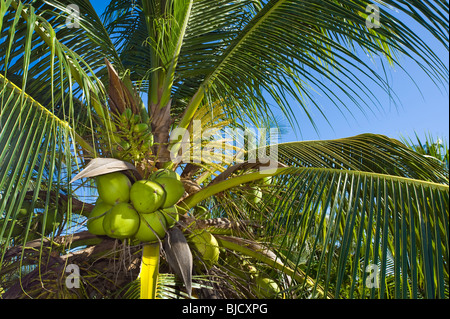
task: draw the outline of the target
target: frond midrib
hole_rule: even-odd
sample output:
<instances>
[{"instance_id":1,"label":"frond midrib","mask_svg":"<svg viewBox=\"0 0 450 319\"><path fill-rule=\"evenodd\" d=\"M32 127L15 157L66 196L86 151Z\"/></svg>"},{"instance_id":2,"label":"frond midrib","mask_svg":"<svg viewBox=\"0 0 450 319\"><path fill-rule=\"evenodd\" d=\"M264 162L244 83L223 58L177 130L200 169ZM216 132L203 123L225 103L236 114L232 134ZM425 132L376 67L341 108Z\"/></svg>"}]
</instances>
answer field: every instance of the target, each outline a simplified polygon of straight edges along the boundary
<instances>
[{"instance_id":1,"label":"frond midrib","mask_svg":"<svg viewBox=\"0 0 450 319\"><path fill-rule=\"evenodd\" d=\"M191 208L203 200L219 193L238 186L242 184L248 183L259 180L265 177L275 176L280 175L299 174L305 171L316 172L325 172L333 174L344 174L352 176L363 176L367 178L379 179L391 182L395 182L433 189L437 189L440 191L449 192L449 186L442 184L426 181L379 173L351 170L347 170L328 168L307 168L303 167L299 168L295 167L287 167L273 170L271 172L267 171L265 173L257 172L243 175L229 179L207 187L196 193L186 198L180 205L185 208Z\"/></svg>"}]
</instances>

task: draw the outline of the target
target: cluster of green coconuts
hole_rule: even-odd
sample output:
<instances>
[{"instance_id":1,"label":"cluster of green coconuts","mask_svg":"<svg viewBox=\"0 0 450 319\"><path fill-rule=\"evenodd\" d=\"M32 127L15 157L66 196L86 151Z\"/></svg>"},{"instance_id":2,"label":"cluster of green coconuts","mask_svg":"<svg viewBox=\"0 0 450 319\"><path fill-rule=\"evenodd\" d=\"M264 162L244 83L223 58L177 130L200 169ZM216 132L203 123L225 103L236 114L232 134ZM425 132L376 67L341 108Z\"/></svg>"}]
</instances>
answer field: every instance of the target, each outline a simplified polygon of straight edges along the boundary
<instances>
[{"instance_id":1,"label":"cluster of green coconuts","mask_svg":"<svg viewBox=\"0 0 450 319\"><path fill-rule=\"evenodd\" d=\"M94 208L88 216L87 225L88 231L96 235L104 235L117 239L130 239L148 243L157 242L165 237L167 230L174 226L179 219L179 213L176 204L183 195L185 191L179 175L173 171L161 169L151 175L148 180L139 180L132 185L127 176L119 172L107 174L96 177L97 188L99 196ZM204 263L211 266L218 261L220 252L218 242L212 234L205 230L197 230L189 233L188 240L200 255Z\"/></svg>"},{"instance_id":2,"label":"cluster of green coconuts","mask_svg":"<svg viewBox=\"0 0 450 319\"><path fill-rule=\"evenodd\" d=\"M107 174L96 177L96 181L99 197L94 208L88 216L87 226L88 231L96 235L106 235L112 238L121 239L131 238L144 242L155 242L164 237L167 230L171 228L180 219L175 205L183 195L185 190L179 176L176 172L168 170L159 170L150 176L149 180L139 180L132 185L127 176L119 172Z\"/></svg>"},{"instance_id":3,"label":"cluster of green coconuts","mask_svg":"<svg viewBox=\"0 0 450 319\"><path fill-rule=\"evenodd\" d=\"M140 116L133 113L131 109L127 108L121 115L116 117L114 123L109 123L110 133L109 137L114 147L114 151L118 157L125 158L129 155L133 159L138 160L143 157L153 145L154 139L149 124L142 121ZM104 139L105 144L109 142L105 133L100 126L96 129L99 131L101 139Z\"/></svg>"}]
</instances>

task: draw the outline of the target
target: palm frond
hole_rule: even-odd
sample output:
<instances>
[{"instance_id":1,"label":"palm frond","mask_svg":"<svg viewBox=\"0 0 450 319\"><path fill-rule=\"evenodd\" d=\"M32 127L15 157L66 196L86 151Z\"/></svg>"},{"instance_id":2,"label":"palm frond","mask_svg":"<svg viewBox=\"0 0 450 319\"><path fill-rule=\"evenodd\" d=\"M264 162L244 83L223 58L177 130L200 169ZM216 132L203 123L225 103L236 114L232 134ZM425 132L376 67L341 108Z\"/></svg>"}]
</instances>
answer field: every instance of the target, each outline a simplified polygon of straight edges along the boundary
<instances>
[{"instance_id":1,"label":"palm frond","mask_svg":"<svg viewBox=\"0 0 450 319\"><path fill-rule=\"evenodd\" d=\"M269 204L272 196L268 196L266 213L262 220L266 233L264 238L271 238L269 248L280 252L281 258L285 258L314 278L317 284L322 284L326 291L333 291L336 298L386 298L387 265L392 258L394 264L395 298L446 298L448 294L448 266L449 249L448 236L448 186L380 174L327 169L305 168L288 176L277 186L286 185L285 189L271 194L279 197L273 206ZM370 265L377 265L377 274L380 279L376 287L366 284L368 276L367 270ZM299 257L308 252L307 262Z\"/></svg>"},{"instance_id":2,"label":"palm frond","mask_svg":"<svg viewBox=\"0 0 450 319\"><path fill-rule=\"evenodd\" d=\"M20 236L25 242L31 230L44 234L48 234L44 226L46 219L51 217L50 210L51 206L57 209L54 213L61 214L67 213L57 204L57 198L50 194L66 194L69 202L71 198L71 191L68 185L68 179L71 175L73 157L71 153L66 152L76 139L73 130L67 123L59 119L45 108L0 75L0 83L3 89L1 93L2 99L8 102L3 104L0 118L2 127L0 138L3 147L0 155L1 173L0 188L2 192L0 202L1 221L9 220L18 222L23 231ZM2 257L9 245L13 228L4 223L0 231L0 237L5 240L2 244L0 253ZM41 209L40 217L36 216L39 190L46 190L48 195L40 199L45 209ZM19 215L20 209L24 206L26 196L29 191L33 194L31 201L27 200L29 205L24 216ZM36 229L38 219L43 221L40 228ZM34 152L23 152L24 149L32 149Z\"/></svg>"},{"instance_id":3,"label":"palm frond","mask_svg":"<svg viewBox=\"0 0 450 319\"><path fill-rule=\"evenodd\" d=\"M187 293L180 289L182 283L176 278L174 274L166 273L162 273L158 275L157 290L157 299L195 299L195 297L190 297ZM121 291L125 291L121 297L127 299L140 299L140 280L135 280L130 283L124 287ZM198 276L194 276L193 288L198 289L212 289L211 287L201 282L205 277L197 275Z\"/></svg>"},{"instance_id":4,"label":"palm frond","mask_svg":"<svg viewBox=\"0 0 450 319\"><path fill-rule=\"evenodd\" d=\"M334 140L312 141L297 142L285 143L277 145L278 151L276 154L279 162L292 166L299 167L319 167L370 172L374 172L396 176L401 176L415 179L432 181L438 183L448 184L448 177L438 163L415 152L399 141L385 136L370 134L363 134L357 136Z\"/></svg>"},{"instance_id":5,"label":"palm frond","mask_svg":"<svg viewBox=\"0 0 450 319\"><path fill-rule=\"evenodd\" d=\"M441 10L448 10L440 7L432 11L420 1L409 1L406 7L401 0L380 3L382 24L379 29L368 29L365 24L367 16L363 14L370 1L310 1L275 0L265 2L263 9L255 14L234 39L226 44L226 48L200 86L196 93L206 90L210 100L224 99L229 117L234 118L244 113L257 124L260 119L270 115L270 104L273 100L293 125L298 118L296 109L291 105L289 96L300 105L303 113L313 120L306 99L314 103L310 87L322 93L341 109L345 109L345 105L333 90L337 89L345 94L358 107L370 105L365 101L378 102L367 86L368 81L388 92L389 88L382 74L378 74L368 62L359 57L357 52L361 50L373 56L385 56L392 64L399 65L396 56L402 53L416 62L438 81L447 77L448 71L434 53L411 29L389 12L395 10L415 17L415 11L427 12L427 20L416 18L420 25L429 30L439 24L439 31L431 33L444 43L448 38L448 19L442 19ZM313 103L318 108L326 118L326 108ZM255 109L260 117L253 116ZM193 102L188 107L196 107Z\"/></svg>"},{"instance_id":6,"label":"palm frond","mask_svg":"<svg viewBox=\"0 0 450 319\"><path fill-rule=\"evenodd\" d=\"M263 231L247 227L238 232L231 230L233 234L262 242L267 249L277 253L278 258L289 268L303 272L308 281L289 284L290 297L317 297L322 290L332 294L336 298L443 298L448 295L448 257L449 253L448 232L448 178L436 162L413 151L400 142L382 136L367 134L349 138L326 141L310 141L280 144L277 152L279 161L290 166L264 173L245 170L243 164L239 164L226 179L210 185L185 199L180 205L189 208L201 203L206 204L211 195L216 196L208 204L208 215L198 218L219 217L242 223L249 219L263 227ZM373 278L367 269L375 269L383 282L377 282L377 288L368 283ZM261 191L261 201L253 202L253 190L257 186ZM272 176L267 184L257 181Z\"/></svg>"},{"instance_id":7,"label":"palm frond","mask_svg":"<svg viewBox=\"0 0 450 319\"><path fill-rule=\"evenodd\" d=\"M125 70L122 65L119 55L109 35L100 18L92 5L89 1L44 0L41 7L34 0L33 5L43 18L50 23L55 30L58 41L63 44L72 51L77 53L103 83L107 83L107 73L104 62L105 57L109 61L114 64L121 75ZM67 20L73 12L71 11L75 5L79 10L76 22L77 26L71 28L67 27Z\"/></svg>"},{"instance_id":8,"label":"palm frond","mask_svg":"<svg viewBox=\"0 0 450 319\"><path fill-rule=\"evenodd\" d=\"M68 50L64 43L59 42L54 28L38 14L33 6L13 1L1 1L2 24L0 31L0 51L3 52L0 74L0 123L1 127L0 140L1 149L0 154L1 172L0 187L1 192L0 207L0 220L18 224L24 229L18 238L14 238L12 228L3 223L0 232L2 243L0 255L2 261L5 252L11 243L18 243L33 239L34 235L42 236L61 232L71 219L71 206L73 193L69 183L73 168L80 163L74 159L74 154L82 149L91 156L95 156L95 150L78 133L93 123L85 120L91 116L90 98L100 101L104 101L102 84L93 75L92 69L73 51ZM74 113L76 108L78 113L83 106L89 117L80 117ZM59 206L59 194L66 196L67 202L65 207ZM25 216L19 216L19 211L25 203L30 204L27 208ZM62 216L62 221L57 223L52 222L52 218ZM53 228L47 229L45 224L51 222ZM42 197L41 191L47 194Z\"/></svg>"}]
</instances>

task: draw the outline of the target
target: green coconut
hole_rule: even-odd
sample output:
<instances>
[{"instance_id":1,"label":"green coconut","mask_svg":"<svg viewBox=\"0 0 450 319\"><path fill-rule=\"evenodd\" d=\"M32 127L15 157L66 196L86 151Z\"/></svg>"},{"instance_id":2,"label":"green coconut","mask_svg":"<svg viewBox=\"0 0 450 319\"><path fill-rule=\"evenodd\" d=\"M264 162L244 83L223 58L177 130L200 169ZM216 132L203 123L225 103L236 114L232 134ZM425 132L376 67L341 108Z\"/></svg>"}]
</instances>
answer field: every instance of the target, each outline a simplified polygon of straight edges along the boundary
<instances>
[{"instance_id":1,"label":"green coconut","mask_svg":"<svg viewBox=\"0 0 450 319\"><path fill-rule=\"evenodd\" d=\"M56 208L50 208L47 213L46 217L44 230L44 234L47 234L53 231L59 227L63 220L63 218L62 214L56 211ZM42 229L42 226L44 222L44 214L40 214L39 221L39 229Z\"/></svg>"},{"instance_id":2,"label":"green coconut","mask_svg":"<svg viewBox=\"0 0 450 319\"><path fill-rule=\"evenodd\" d=\"M140 225L138 230L136 234L135 233L135 238L143 242L149 242L149 243L158 241L158 238L163 239L168 228L166 219L163 213L159 211L153 213L147 214L140 214Z\"/></svg>"},{"instance_id":3,"label":"green coconut","mask_svg":"<svg viewBox=\"0 0 450 319\"><path fill-rule=\"evenodd\" d=\"M176 206L171 206L171 207L159 210L162 212L167 222L167 226L168 228L172 228L175 224L175 223L179 221L179 214Z\"/></svg>"},{"instance_id":4,"label":"green coconut","mask_svg":"<svg viewBox=\"0 0 450 319\"><path fill-rule=\"evenodd\" d=\"M189 237L189 241L193 244L195 249L198 251L201 256L203 261L210 267L218 261L220 253L219 245L216 239L209 231L203 230L204 231L195 232Z\"/></svg>"},{"instance_id":5,"label":"green coconut","mask_svg":"<svg viewBox=\"0 0 450 319\"><path fill-rule=\"evenodd\" d=\"M16 237L22 234L24 230L23 226L19 223L17 221L14 225L12 219L7 219L9 220L0 220L0 234L2 230L4 226L5 227L5 231L4 232L3 237L7 237L11 231L11 237ZM6 223L6 228L5 226Z\"/></svg>"},{"instance_id":6,"label":"green coconut","mask_svg":"<svg viewBox=\"0 0 450 319\"><path fill-rule=\"evenodd\" d=\"M102 225L107 236L114 238L122 239L127 238L134 236L139 228L140 220L139 215L130 203L119 203L111 208L104 216Z\"/></svg>"},{"instance_id":7,"label":"green coconut","mask_svg":"<svg viewBox=\"0 0 450 319\"><path fill-rule=\"evenodd\" d=\"M100 199L104 202L108 204L113 205L120 203L125 203L129 202L130 198L130 193L131 183L127 176L119 172L116 172L108 174L102 175L96 177L97 188Z\"/></svg>"},{"instance_id":8,"label":"green coconut","mask_svg":"<svg viewBox=\"0 0 450 319\"><path fill-rule=\"evenodd\" d=\"M148 125L144 123L138 123L133 126L133 132L138 133L142 133L147 131L148 129Z\"/></svg>"},{"instance_id":9,"label":"green coconut","mask_svg":"<svg viewBox=\"0 0 450 319\"><path fill-rule=\"evenodd\" d=\"M161 177L166 177L173 178L179 180L180 180L180 175L174 171L173 170L165 169L159 169L150 176L150 180L154 180Z\"/></svg>"},{"instance_id":10,"label":"green coconut","mask_svg":"<svg viewBox=\"0 0 450 319\"><path fill-rule=\"evenodd\" d=\"M262 200L262 196L263 194L261 188L257 186L251 188L250 194L248 198L252 203L257 204Z\"/></svg>"},{"instance_id":11,"label":"green coconut","mask_svg":"<svg viewBox=\"0 0 450 319\"><path fill-rule=\"evenodd\" d=\"M19 211L18 213L18 217L21 218L26 217L30 215L32 203L28 201L24 201L26 202L23 202L22 207Z\"/></svg>"},{"instance_id":12,"label":"green coconut","mask_svg":"<svg viewBox=\"0 0 450 319\"><path fill-rule=\"evenodd\" d=\"M166 193L166 197L162 205L162 208L167 208L172 206L176 204L184 194L185 191L183 183L179 180L169 177L159 177L153 180L162 186Z\"/></svg>"},{"instance_id":13,"label":"green coconut","mask_svg":"<svg viewBox=\"0 0 450 319\"><path fill-rule=\"evenodd\" d=\"M95 235L106 235L106 233L103 227L103 221L107 211L109 211L113 206L109 204L103 202L99 202L101 203L96 204L94 208L90 213L88 216L87 224L87 228L89 232Z\"/></svg>"},{"instance_id":14,"label":"green coconut","mask_svg":"<svg viewBox=\"0 0 450 319\"><path fill-rule=\"evenodd\" d=\"M147 214L152 213L159 209L163 204L167 195L161 185L155 182L147 180L140 180L135 183L131 188L130 193L130 199L133 205L138 212L142 214Z\"/></svg>"},{"instance_id":15,"label":"green coconut","mask_svg":"<svg viewBox=\"0 0 450 319\"><path fill-rule=\"evenodd\" d=\"M205 219L210 218L210 214L207 208L203 206L199 205L197 205L194 209L195 214L196 218L203 219Z\"/></svg>"},{"instance_id":16,"label":"green coconut","mask_svg":"<svg viewBox=\"0 0 450 319\"><path fill-rule=\"evenodd\" d=\"M257 286L257 292L259 297L262 298L274 298L281 291L277 283L272 279L268 277L261 275L259 275L255 277L255 282Z\"/></svg>"}]
</instances>

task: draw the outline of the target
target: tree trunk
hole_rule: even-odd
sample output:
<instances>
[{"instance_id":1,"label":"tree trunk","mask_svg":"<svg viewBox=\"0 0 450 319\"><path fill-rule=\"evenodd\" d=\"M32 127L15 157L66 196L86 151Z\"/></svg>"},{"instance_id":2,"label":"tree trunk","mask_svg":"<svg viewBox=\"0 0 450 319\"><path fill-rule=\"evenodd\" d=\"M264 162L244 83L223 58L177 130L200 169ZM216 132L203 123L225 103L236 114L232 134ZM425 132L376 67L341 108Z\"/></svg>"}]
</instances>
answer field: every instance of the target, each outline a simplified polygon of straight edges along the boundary
<instances>
[{"instance_id":1,"label":"tree trunk","mask_svg":"<svg viewBox=\"0 0 450 319\"><path fill-rule=\"evenodd\" d=\"M170 114L171 104L171 100L167 105L161 108L159 104L155 104L151 105L152 130L154 138L154 142L153 151L156 157L155 163L157 168L162 168L165 164L171 160L169 148L170 128L172 121Z\"/></svg>"}]
</instances>

